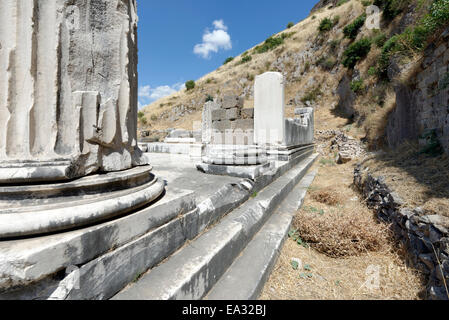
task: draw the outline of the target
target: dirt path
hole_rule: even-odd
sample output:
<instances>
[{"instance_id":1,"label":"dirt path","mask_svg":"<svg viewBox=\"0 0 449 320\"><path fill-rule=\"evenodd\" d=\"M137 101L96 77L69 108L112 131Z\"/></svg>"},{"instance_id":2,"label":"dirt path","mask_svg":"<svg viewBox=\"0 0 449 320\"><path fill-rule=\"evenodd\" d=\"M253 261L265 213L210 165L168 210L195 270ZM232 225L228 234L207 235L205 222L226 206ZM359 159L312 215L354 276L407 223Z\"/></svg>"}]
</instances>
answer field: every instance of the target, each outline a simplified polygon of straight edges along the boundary
<instances>
[{"instance_id":1,"label":"dirt path","mask_svg":"<svg viewBox=\"0 0 449 320\"><path fill-rule=\"evenodd\" d=\"M320 299L344 300L383 299L420 299L424 286L421 276L416 270L409 268L401 248L395 245L387 226L378 222L375 216L359 199L360 195L352 188L353 163L338 166L330 159L322 158L316 166L318 174L306 197L304 205L295 218L294 225L297 232L291 232L291 236L286 242L274 270L261 295L262 300L297 300Z\"/></svg>"}]
</instances>

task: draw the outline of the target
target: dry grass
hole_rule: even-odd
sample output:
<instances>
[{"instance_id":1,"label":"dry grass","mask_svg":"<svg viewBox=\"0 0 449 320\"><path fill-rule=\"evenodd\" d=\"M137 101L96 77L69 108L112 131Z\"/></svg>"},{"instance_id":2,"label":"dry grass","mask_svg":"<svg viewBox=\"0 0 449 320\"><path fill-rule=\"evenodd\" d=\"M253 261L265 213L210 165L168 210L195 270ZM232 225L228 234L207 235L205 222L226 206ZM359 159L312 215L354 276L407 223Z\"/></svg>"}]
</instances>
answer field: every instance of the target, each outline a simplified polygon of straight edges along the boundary
<instances>
[{"instance_id":1,"label":"dry grass","mask_svg":"<svg viewBox=\"0 0 449 320\"><path fill-rule=\"evenodd\" d=\"M394 191L398 193L408 206L415 207L421 207L426 214L441 214L449 217L449 157L445 155L435 157L419 154L419 148L416 144L406 143L397 149L374 155L364 161L363 165L369 167L371 172L375 175L384 177L387 183Z\"/></svg>"},{"instance_id":2,"label":"dry grass","mask_svg":"<svg viewBox=\"0 0 449 320\"><path fill-rule=\"evenodd\" d=\"M335 189L332 189L328 188L330 189L324 190L314 191L310 193L311 198L320 203L325 204L331 206L336 206L334 205L340 204L341 200L339 195Z\"/></svg>"},{"instance_id":3,"label":"dry grass","mask_svg":"<svg viewBox=\"0 0 449 320\"><path fill-rule=\"evenodd\" d=\"M320 176L312 187L312 190L306 199L306 203L296 216L293 225L299 232L302 239L308 243L315 249L331 257L340 257L356 255L380 250L387 244L390 239L387 225L378 223L370 210L363 204L359 200L358 194L351 188L353 167L351 163L339 166L322 166L320 170Z\"/></svg>"},{"instance_id":4,"label":"dry grass","mask_svg":"<svg viewBox=\"0 0 449 320\"><path fill-rule=\"evenodd\" d=\"M409 300L420 299L425 286L421 275L406 264L408 259L404 249L395 245L390 236L388 226L379 223L370 210L358 199L359 194L351 188L353 164L349 163L341 166L319 165L319 173L311 187L303 208L296 216L295 223L303 240L313 240L308 246L300 245L291 239L287 240L272 274L263 291L260 299L269 300L382 300L388 299ZM379 271L379 284L368 281L375 270ZM300 261L302 265L296 271L292 266L292 260ZM328 197L327 193L334 194L335 192L339 194ZM328 201L335 196L335 201ZM313 212L310 208L317 208Z\"/></svg>"},{"instance_id":5,"label":"dry grass","mask_svg":"<svg viewBox=\"0 0 449 320\"><path fill-rule=\"evenodd\" d=\"M343 258L331 258L318 252L311 248L305 248L297 245L294 241L288 240L285 245L275 268L261 295L261 300L414 300L421 299L423 287L422 281L416 271L407 267L400 254L394 251L384 251ZM376 270L377 266L379 271L379 286L370 287L367 275L371 270ZM310 270L294 270L291 265L292 259L300 259L304 266L308 265Z\"/></svg>"}]
</instances>

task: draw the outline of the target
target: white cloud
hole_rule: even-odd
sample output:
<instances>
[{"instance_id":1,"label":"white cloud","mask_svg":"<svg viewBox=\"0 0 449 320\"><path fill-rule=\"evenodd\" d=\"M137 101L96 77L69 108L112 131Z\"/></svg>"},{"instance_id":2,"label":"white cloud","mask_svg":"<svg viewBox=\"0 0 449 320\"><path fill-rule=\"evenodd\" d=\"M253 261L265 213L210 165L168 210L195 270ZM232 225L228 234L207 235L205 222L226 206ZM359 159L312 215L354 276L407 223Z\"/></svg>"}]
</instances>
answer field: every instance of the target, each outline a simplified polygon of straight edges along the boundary
<instances>
[{"instance_id":1,"label":"white cloud","mask_svg":"<svg viewBox=\"0 0 449 320\"><path fill-rule=\"evenodd\" d=\"M213 22L214 28L213 32L206 29L203 38L203 42L194 46L194 53L200 56L205 59L210 58L211 51L217 53L221 49L228 50L232 49L232 44L231 37L227 31L228 27L225 25L223 20L216 20Z\"/></svg>"},{"instance_id":2,"label":"white cloud","mask_svg":"<svg viewBox=\"0 0 449 320\"><path fill-rule=\"evenodd\" d=\"M223 20L222 19L220 20L215 20L213 23L213 24L215 28L216 29L223 30L227 31L228 27L225 25Z\"/></svg>"},{"instance_id":3,"label":"white cloud","mask_svg":"<svg viewBox=\"0 0 449 320\"><path fill-rule=\"evenodd\" d=\"M139 109L145 106L166 96L170 95L183 89L185 89L185 84L181 83L177 83L171 86L167 85L159 86L155 88L151 88L149 85L139 87L138 93L139 99Z\"/></svg>"}]
</instances>

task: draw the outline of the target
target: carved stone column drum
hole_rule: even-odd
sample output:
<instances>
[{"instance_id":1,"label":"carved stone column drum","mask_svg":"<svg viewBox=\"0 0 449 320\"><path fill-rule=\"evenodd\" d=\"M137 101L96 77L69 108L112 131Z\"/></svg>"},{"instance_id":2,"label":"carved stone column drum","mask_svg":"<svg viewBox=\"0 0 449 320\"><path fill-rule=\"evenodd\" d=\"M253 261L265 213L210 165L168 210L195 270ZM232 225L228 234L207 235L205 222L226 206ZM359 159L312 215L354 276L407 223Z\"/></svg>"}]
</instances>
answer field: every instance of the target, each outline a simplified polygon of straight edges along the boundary
<instances>
[{"instance_id":1,"label":"carved stone column drum","mask_svg":"<svg viewBox=\"0 0 449 320\"><path fill-rule=\"evenodd\" d=\"M129 212L152 201L162 193L164 186L150 173L151 168L137 145L137 25L136 0L0 0L0 238L24 236L58 231L96 222Z\"/></svg>"}]
</instances>

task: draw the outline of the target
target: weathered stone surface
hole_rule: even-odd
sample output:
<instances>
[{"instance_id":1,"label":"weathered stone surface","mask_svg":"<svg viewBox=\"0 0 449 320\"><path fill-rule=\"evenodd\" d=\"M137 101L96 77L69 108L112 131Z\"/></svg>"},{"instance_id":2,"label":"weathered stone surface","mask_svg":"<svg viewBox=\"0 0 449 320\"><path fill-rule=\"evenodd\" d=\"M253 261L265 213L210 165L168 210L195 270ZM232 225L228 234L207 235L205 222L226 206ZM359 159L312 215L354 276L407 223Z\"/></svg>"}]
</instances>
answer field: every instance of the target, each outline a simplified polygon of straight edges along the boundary
<instances>
[{"instance_id":1,"label":"weathered stone surface","mask_svg":"<svg viewBox=\"0 0 449 320\"><path fill-rule=\"evenodd\" d=\"M0 239L34 235L60 231L71 228L83 226L115 217L146 205L159 197L164 189L164 183L150 174L151 166L144 166L116 173L110 173L105 175L85 177L69 183L41 185L0 187L0 206L2 214L0 214Z\"/></svg>"},{"instance_id":2,"label":"weathered stone surface","mask_svg":"<svg viewBox=\"0 0 449 320\"><path fill-rule=\"evenodd\" d=\"M1 1L0 6L0 158L0 183L70 179L100 171L120 171L146 162L137 146L137 49L136 28L137 20L135 0L122 2L118 5L114 2L97 0L88 2L76 0L70 2L52 1L19 1ZM61 168L58 174L49 174L54 166ZM21 168L14 173L14 169L19 163Z\"/></svg>"},{"instance_id":3,"label":"weathered stone surface","mask_svg":"<svg viewBox=\"0 0 449 320\"><path fill-rule=\"evenodd\" d=\"M284 97L284 79L281 73L274 72L268 72L261 75L257 76L255 81L254 98L255 109L254 116L255 142L260 145L269 144L275 145L284 143L285 122L284 119L285 114Z\"/></svg>"},{"instance_id":4,"label":"weathered stone surface","mask_svg":"<svg viewBox=\"0 0 449 320\"><path fill-rule=\"evenodd\" d=\"M237 120L232 122L231 124L231 128L235 130L241 130L245 131L250 130L254 130L254 121L251 119L239 119Z\"/></svg>"},{"instance_id":5,"label":"weathered stone surface","mask_svg":"<svg viewBox=\"0 0 449 320\"><path fill-rule=\"evenodd\" d=\"M241 118L244 119L254 119L254 109L252 108L245 108L247 109L242 109L241 112Z\"/></svg>"},{"instance_id":6,"label":"weathered stone surface","mask_svg":"<svg viewBox=\"0 0 449 320\"><path fill-rule=\"evenodd\" d=\"M226 109L217 109L212 111L212 121L217 121L226 120Z\"/></svg>"},{"instance_id":7,"label":"weathered stone surface","mask_svg":"<svg viewBox=\"0 0 449 320\"><path fill-rule=\"evenodd\" d=\"M339 102L337 108L338 112L339 112L344 116L350 118L355 115L355 111L353 105L356 97L350 86L351 79L345 74L341 80L339 84L337 89L337 93L339 96Z\"/></svg>"},{"instance_id":8,"label":"weathered stone surface","mask_svg":"<svg viewBox=\"0 0 449 320\"><path fill-rule=\"evenodd\" d=\"M218 121L213 121L212 125L212 129L215 130L222 132L225 132L225 130L229 130L232 129L232 122L229 120L222 120Z\"/></svg>"},{"instance_id":9,"label":"weathered stone surface","mask_svg":"<svg viewBox=\"0 0 449 320\"><path fill-rule=\"evenodd\" d=\"M197 165L197 169L202 172L209 174L216 175L221 175L237 177L250 179L254 180L263 174L263 172L270 169L270 163L266 163L261 165L253 166L255 165L247 166L225 165L221 164L217 165L213 164L201 163Z\"/></svg>"},{"instance_id":10,"label":"weathered stone surface","mask_svg":"<svg viewBox=\"0 0 449 320\"><path fill-rule=\"evenodd\" d=\"M271 271L274 266L289 232L294 214L301 208L308 189L313 181L316 174L316 171L307 175L293 190L277 209L264 226L255 236L236 260L207 295L205 300L254 300L258 299L265 283L267 281Z\"/></svg>"},{"instance_id":11,"label":"weathered stone surface","mask_svg":"<svg viewBox=\"0 0 449 320\"><path fill-rule=\"evenodd\" d=\"M250 146L254 145L254 130L250 129L246 130L238 129L230 129L223 132L219 131L214 131L212 137L212 144L217 145L222 145L220 144L229 145L245 145Z\"/></svg>"},{"instance_id":12,"label":"weathered stone surface","mask_svg":"<svg viewBox=\"0 0 449 320\"><path fill-rule=\"evenodd\" d=\"M83 264L109 251L113 248L121 246L133 239L161 226L175 218L181 213L188 212L195 209L196 204L193 192L180 190L177 196L172 195L163 199L154 206L141 210L135 214L123 217L103 224L69 232L41 237L0 242L0 292L10 287L22 286L33 283L55 273L60 270L71 266ZM0 293L0 298L5 297Z\"/></svg>"},{"instance_id":13,"label":"weathered stone surface","mask_svg":"<svg viewBox=\"0 0 449 320\"><path fill-rule=\"evenodd\" d=\"M354 185L361 191L362 195L366 198L367 204L377 212L379 218L390 224L397 237L403 241L414 259L414 263L423 273L428 279L427 291L431 299L439 299L446 300L449 298L445 291L441 291L442 277L440 265L444 267L448 264L449 259L446 253L448 249L447 242L447 238L449 231L445 228L449 223L449 218L438 215L424 215L423 211L419 208L411 209L402 207L404 203L388 188L383 178L375 178L369 173L363 173L364 169L360 165L355 168L354 175Z\"/></svg>"},{"instance_id":14,"label":"weathered stone surface","mask_svg":"<svg viewBox=\"0 0 449 320\"><path fill-rule=\"evenodd\" d=\"M202 142L205 143L211 143L212 137L212 111L220 109L220 105L214 102L210 101L205 104L203 109L202 116Z\"/></svg>"},{"instance_id":15,"label":"weathered stone surface","mask_svg":"<svg viewBox=\"0 0 449 320\"><path fill-rule=\"evenodd\" d=\"M240 116L240 109L238 108L229 108L231 109L226 109L226 117L225 119L231 120L235 120L239 118Z\"/></svg>"},{"instance_id":16,"label":"weathered stone surface","mask_svg":"<svg viewBox=\"0 0 449 320\"><path fill-rule=\"evenodd\" d=\"M285 119L285 130L284 137L285 145L290 146L295 146L311 144L314 142L314 108L302 108L298 119Z\"/></svg>"},{"instance_id":17,"label":"weathered stone surface","mask_svg":"<svg viewBox=\"0 0 449 320\"><path fill-rule=\"evenodd\" d=\"M243 108L244 101L243 98L240 97L235 95L227 95L223 97L222 102L222 108L226 109L237 108Z\"/></svg>"}]
</instances>

